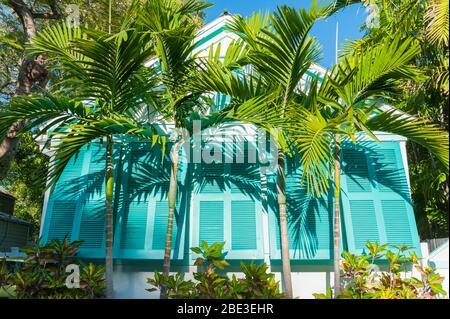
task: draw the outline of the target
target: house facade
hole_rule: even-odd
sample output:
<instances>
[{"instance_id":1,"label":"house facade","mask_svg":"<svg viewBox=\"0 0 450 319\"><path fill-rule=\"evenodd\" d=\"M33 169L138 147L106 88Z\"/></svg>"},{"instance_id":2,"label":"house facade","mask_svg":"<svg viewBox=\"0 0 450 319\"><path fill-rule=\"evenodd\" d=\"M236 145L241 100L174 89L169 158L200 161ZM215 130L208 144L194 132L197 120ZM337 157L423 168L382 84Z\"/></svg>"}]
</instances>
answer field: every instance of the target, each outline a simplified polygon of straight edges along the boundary
<instances>
[{"instance_id":1,"label":"house facade","mask_svg":"<svg viewBox=\"0 0 450 319\"><path fill-rule=\"evenodd\" d=\"M203 239L209 243L225 241L226 258L231 264L229 271L239 275L239 261L265 262L281 281L281 250L276 190L276 170L273 161L270 141L260 143L258 131L252 124L230 123L225 127L209 129L185 144L180 152L181 160L178 179L178 193L174 226L172 253L172 272L184 272L188 279L195 270L194 262L197 256L188 248L198 246ZM114 243L114 289L116 298L156 298L159 294L146 292L146 280L153 272L162 270L168 210L167 197L170 173L170 154L162 156L161 147L148 141L116 137L115 142ZM342 250L363 254L366 241L412 246L420 257L420 245L411 202L405 139L399 136L378 132L379 143L361 135L357 144L349 142L343 143L342 158ZM44 243L56 238L84 241L79 251L80 257L101 262L105 255L104 176L105 148L94 142L69 163L54 189L48 191L45 198L41 228L41 238ZM311 299L312 293L325 292L327 287L333 286L333 193L314 199L301 184L301 169L296 158L288 158L286 165L287 179L287 210L294 296ZM223 54L235 36L224 28L230 16L223 15L200 30L197 50L199 54L208 54L210 46L220 44ZM326 70L315 64L305 76L304 83L308 83L312 76L323 77ZM223 107L227 102L227 97L216 95L217 107ZM161 130L170 135L171 123L161 123Z\"/></svg>"}]
</instances>

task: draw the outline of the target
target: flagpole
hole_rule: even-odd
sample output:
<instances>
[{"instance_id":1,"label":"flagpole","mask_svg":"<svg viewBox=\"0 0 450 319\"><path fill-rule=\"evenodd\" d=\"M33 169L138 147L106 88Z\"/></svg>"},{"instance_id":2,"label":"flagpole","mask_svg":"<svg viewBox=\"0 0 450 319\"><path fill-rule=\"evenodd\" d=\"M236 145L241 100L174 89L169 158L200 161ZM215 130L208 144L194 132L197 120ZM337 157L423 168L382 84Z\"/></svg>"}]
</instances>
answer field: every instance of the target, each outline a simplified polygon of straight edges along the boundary
<instances>
[{"instance_id":1,"label":"flagpole","mask_svg":"<svg viewBox=\"0 0 450 319\"><path fill-rule=\"evenodd\" d=\"M109 12L108 19L108 30L109 34L111 34L111 30L112 16L112 0L109 0L109 10L108 14Z\"/></svg>"},{"instance_id":2,"label":"flagpole","mask_svg":"<svg viewBox=\"0 0 450 319\"><path fill-rule=\"evenodd\" d=\"M336 36L335 51L336 49L335 54L335 63L338 64L338 54L339 48L338 50L339 46L338 41L339 25L338 21L336 21Z\"/></svg>"}]
</instances>

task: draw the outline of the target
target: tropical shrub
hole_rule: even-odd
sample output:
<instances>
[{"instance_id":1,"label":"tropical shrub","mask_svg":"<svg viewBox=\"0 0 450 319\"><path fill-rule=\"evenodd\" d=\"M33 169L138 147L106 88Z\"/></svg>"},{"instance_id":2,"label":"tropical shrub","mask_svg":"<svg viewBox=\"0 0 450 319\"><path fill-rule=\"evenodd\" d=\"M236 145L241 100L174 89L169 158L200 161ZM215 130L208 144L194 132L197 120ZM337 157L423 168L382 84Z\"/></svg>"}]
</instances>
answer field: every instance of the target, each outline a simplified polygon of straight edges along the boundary
<instances>
[{"instance_id":1,"label":"tropical shrub","mask_svg":"<svg viewBox=\"0 0 450 319\"><path fill-rule=\"evenodd\" d=\"M446 292L442 288L443 278L431 268L422 266L416 254L410 251L410 247L402 246L392 246L388 244L380 245L376 241L375 243L367 242L366 246L369 253L361 255L356 255L349 252L344 252L341 267L342 278L344 286L340 295L336 296L337 299L436 299L441 295L445 296ZM318 299L330 299L334 297L329 287L326 294L313 294ZM413 277L407 270L415 268L420 273L420 278ZM383 259L387 264L387 270L383 271L380 268Z\"/></svg>"},{"instance_id":2,"label":"tropical shrub","mask_svg":"<svg viewBox=\"0 0 450 319\"><path fill-rule=\"evenodd\" d=\"M9 270L5 259L0 266L0 296L12 298L39 299L45 298L50 299L90 299L102 297L105 288L104 275L104 267L92 264L94 263L85 264L77 259L77 250L82 242L79 241L69 242L66 237L63 241L55 240L43 245L39 244L33 247L25 247L20 250L27 255L21 266ZM79 265L80 272L79 277L79 288L70 288L66 286L67 277L70 273L66 273L66 267L71 264L75 264Z\"/></svg>"},{"instance_id":3,"label":"tropical shrub","mask_svg":"<svg viewBox=\"0 0 450 319\"><path fill-rule=\"evenodd\" d=\"M280 299L286 297L280 291L279 282L276 282L274 274L267 273L268 266L264 263L258 265L253 262L247 265L241 261L240 267L245 276L244 278L238 278L234 275L230 278L224 274L218 273L218 270L223 271L229 264L225 259L226 253L222 252L225 242L219 243L215 243L210 246L203 240L200 247L194 247L190 250L199 255L194 264L198 266L198 271L193 274L195 281L184 279L184 274L180 273L172 275L165 275L159 272L155 272L154 278L148 278L147 282L154 287L146 290L153 292L164 287L166 290L165 298L178 299Z\"/></svg>"}]
</instances>

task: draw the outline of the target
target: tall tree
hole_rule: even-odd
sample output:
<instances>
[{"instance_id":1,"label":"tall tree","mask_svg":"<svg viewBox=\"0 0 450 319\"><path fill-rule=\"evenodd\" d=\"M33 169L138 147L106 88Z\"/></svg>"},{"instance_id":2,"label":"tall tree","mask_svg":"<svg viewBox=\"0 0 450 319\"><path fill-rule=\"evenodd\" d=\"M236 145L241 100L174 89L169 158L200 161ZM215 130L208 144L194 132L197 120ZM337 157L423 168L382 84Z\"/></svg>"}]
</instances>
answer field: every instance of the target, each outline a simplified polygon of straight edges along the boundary
<instances>
[{"instance_id":1,"label":"tall tree","mask_svg":"<svg viewBox=\"0 0 450 319\"><path fill-rule=\"evenodd\" d=\"M33 58L23 58L18 75L15 95L28 95L34 88L35 83L41 88L45 88L48 80L49 74L44 65L46 58L41 52ZM5 2L14 12L17 16L22 26L26 42L37 34L36 19L57 19L61 18L61 14L55 1L48 1L50 11L42 12L35 12L31 6L23 0L9 0ZM25 123L23 122L13 123L0 146L0 180L5 177L10 167L19 142L18 132Z\"/></svg>"},{"instance_id":2,"label":"tall tree","mask_svg":"<svg viewBox=\"0 0 450 319\"><path fill-rule=\"evenodd\" d=\"M144 47L139 34L133 30L128 31L120 37L111 37L107 32L69 28L63 23L42 31L32 42L32 52L48 52L51 59L60 62L54 66L65 74L59 96L54 94L41 98L35 96L14 98L9 109L2 114L0 121L0 140L5 138L8 125L22 121L28 122L19 132L25 132L30 129L37 128L42 132L50 130L54 132L51 141L56 154L51 161L48 174L50 187L55 184L69 161L85 146L99 139L104 140L106 145L105 160L105 224L106 252L105 256L107 291L107 298L113 297L113 258L112 254L113 240L113 208L114 168L113 163L114 135L127 134L152 139L154 131L150 125L140 125L132 119L136 110L141 108L150 91L153 73L144 66L144 62L150 59L153 55L152 47Z\"/></svg>"},{"instance_id":3,"label":"tall tree","mask_svg":"<svg viewBox=\"0 0 450 319\"><path fill-rule=\"evenodd\" d=\"M185 128L186 121L197 107L201 107L198 102L200 94L194 94L188 89L190 78L196 67L196 58L193 52L196 45L194 40L199 26L198 21L199 13L210 5L201 0L180 1L176 0L154 0L146 2L142 7L138 1L134 10L137 20L137 24L143 35L144 41L154 45L155 61L149 66L158 76L161 93L157 99L158 103L153 103L155 110L167 120L174 122L175 132L171 150L171 166L168 196L168 223L166 235L163 269L163 274L169 274L170 268L173 226L177 196L179 153L182 142L182 134L180 130ZM164 287L161 292L161 297L166 296Z\"/></svg>"},{"instance_id":4,"label":"tall tree","mask_svg":"<svg viewBox=\"0 0 450 319\"><path fill-rule=\"evenodd\" d=\"M443 164L448 166L448 134L423 120L417 120L394 108L386 111L378 106L390 101L401 92L400 85L407 80L418 80L422 75L420 71L410 64L419 51L418 44L410 40L401 43L399 37L392 41L388 40L377 46L367 48L363 54L356 54L348 56L326 76L319 89L313 84L310 92L308 109L297 116L293 128L295 142L302 154L301 161L307 183L318 194L328 192L328 182L331 178L334 183L334 266L335 296L340 294L340 247L341 235L340 212L341 143L344 139L356 142L356 133L363 133L378 141L372 131L382 131L401 135L429 149ZM333 174L329 171L329 166L333 166Z\"/></svg>"},{"instance_id":5,"label":"tall tree","mask_svg":"<svg viewBox=\"0 0 450 319\"><path fill-rule=\"evenodd\" d=\"M46 168L48 161L48 156L43 153L42 144L43 139L35 140L35 133L24 134L23 146L20 142L16 155L5 160L7 168L12 158L11 168L3 179L0 176L0 184L5 187L17 198L16 213L21 217L33 223L34 236L38 237L39 226L45 187L42 186L40 177ZM31 58L29 62L34 63L34 54L24 50L28 39L25 35L23 27L19 17L9 5L8 1L0 2L0 112L7 110L9 106L9 102L16 92L21 64L23 59ZM70 0L48 1L44 0L32 1L22 1L32 12L37 34L48 26L58 23L60 19L69 20L73 23L75 19L79 18L79 25L85 26L106 31L108 27L108 12L107 8L109 0ZM131 1L125 0L111 0L112 6L112 31L116 32L120 27ZM47 89L51 91L60 89L60 81L64 76L64 72L50 70L51 75ZM26 82L29 89L43 93L44 89L35 84L33 89L31 79L27 79ZM34 169L38 170L39 174L26 174ZM52 10L60 15L50 14ZM46 68L53 62L46 63Z\"/></svg>"},{"instance_id":6,"label":"tall tree","mask_svg":"<svg viewBox=\"0 0 450 319\"><path fill-rule=\"evenodd\" d=\"M329 180L334 180L334 247L335 293L339 295L340 285L340 274L339 269L341 230L340 217L340 142L347 139L356 141L355 136L359 133L367 134L377 140L372 131L384 131L402 135L429 149L444 165L448 165L448 135L422 119L418 120L393 108L389 111L378 109L377 104L382 105L388 101L396 102L404 81L413 81L423 78L421 71L410 64L419 51L418 44L411 40L402 42L398 38L367 49L363 54L355 54L343 58L343 62L327 75L319 87L317 79L310 83L309 92L302 92L298 83L294 92L295 97L284 109L286 115L284 119L277 108L271 105L276 99L277 93L268 94L267 83L257 82L260 72L257 68L250 76L235 75L211 64L205 64L205 73L202 77L203 84L213 90L220 91L239 99L251 96L254 97L225 111L227 115L238 120L249 121L265 127L281 127L286 136L284 140L292 141L296 149L300 152L303 169L303 180L307 183L309 192L318 196L329 191ZM255 16L237 29L234 24L233 29L246 35L246 42L254 44L258 37L249 31L264 20ZM282 65L261 54L270 65ZM255 86L262 87L266 86L265 90L252 90ZM282 55L284 51L279 49L278 54ZM244 63L249 62L245 57Z\"/></svg>"},{"instance_id":7,"label":"tall tree","mask_svg":"<svg viewBox=\"0 0 450 319\"><path fill-rule=\"evenodd\" d=\"M261 24L248 21L238 17L232 24L232 30L239 35L249 48L248 55L248 62L252 67L264 80L265 85L271 88L273 101L270 107L277 110L282 120L287 120L286 108L295 101L300 82L306 72L319 57L319 50L313 38L307 35L316 21L328 12L323 8L319 8L314 2L309 11L303 9L297 10L285 6L279 7L270 18L270 24L260 29ZM277 183L278 202L280 221L280 228L283 274L283 281L287 298L293 298L290 266L288 225L286 207L286 189L285 154L288 150L285 134L282 129L278 134L279 144L278 148ZM259 22L265 19L258 18Z\"/></svg>"},{"instance_id":8,"label":"tall tree","mask_svg":"<svg viewBox=\"0 0 450 319\"><path fill-rule=\"evenodd\" d=\"M37 92L45 89L49 78L49 73L45 65L46 57L45 52L40 52L30 57L29 52L24 51L24 45L42 29L56 21L64 19L70 14L79 19L79 24L102 30L108 30L108 12L107 8L110 0L64 0L60 1L52 0L40 0L36 1L20 0L8 0L1 3L1 14L4 19L1 24L0 37L1 43L0 50L3 45L7 53L2 59L8 60L3 65L3 76L0 76L0 93L3 93L5 106L10 97L14 95L26 95L33 91ZM10 167L19 143L18 131L25 123L15 123L10 129L9 133L0 146L0 180L5 177ZM112 0L112 31L117 31L132 0ZM16 56L17 61L10 61L16 57L10 54L11 49Z\"/></svg>"},{"instance_id":9,"label":"tall tree","mask_svg":"<svg viewBox=\"0 0 450 319\"><path fill-rule=\"evenodd\" d=\"M428 118L432 123L436 123L443 129L448 131L449 77L448 20L448 1L433 0L413 1L404 0L394 1L375 0L376 1L351 1L342 4L355 3L368 3L376 23L366 23L362 26L365 36L361 39L349 43L343 54L355 52L363 52L368 46L377 45L388 39L399 37L406 42L413 37L420 45L420 52L411 63L421 69L427 75L422 82L404 81L402 88L402 94L397 95L396 106L406 112L422 117ZM427 149L416 144L408 142L407 147L414 209L421 239L448 235L449 188L448 169L438 161L434 157Z\"/></svg>"}]
</instances>

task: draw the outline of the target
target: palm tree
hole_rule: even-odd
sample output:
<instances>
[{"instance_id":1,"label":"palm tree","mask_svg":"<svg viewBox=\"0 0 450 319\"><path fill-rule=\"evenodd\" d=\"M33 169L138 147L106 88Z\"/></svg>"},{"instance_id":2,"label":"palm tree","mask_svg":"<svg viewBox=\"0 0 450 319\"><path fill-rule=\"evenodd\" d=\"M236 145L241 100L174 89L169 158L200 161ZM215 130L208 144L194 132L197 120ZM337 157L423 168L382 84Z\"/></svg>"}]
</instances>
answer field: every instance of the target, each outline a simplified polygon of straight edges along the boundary
<instances>
[{"instance_id":1,"label":"palm tree","mask_svg":"<svg viewBox=\"0 0 450 319\"><path fill-rule=\"evenodd\" d=\"M407 82L403 87L403 95L398 97L397 107L409 113L424 116L434 123L439 123L441 128L448 130L449 67L448 32L448 1L430 0L418 1L400 0L396 1L372 1L378 8L379 25L375 28L364 26L365 37L351 42L342 51L360 51L369 46L380 44L388 38L394 38L400 36L404 39L414 37L420 44L421 51L413 63L430 76L425 81L417 83ZM408 143L407 150L410 160L410 174L412 194L420 236L431 238L448 232L448 201L449 189L448 170L438 162L428 150L414 143ZM425 213L432 210L433 214Z\"/></svg>"},{"instance_id":2,"label":"palm tree","mask_svg":"<svg viewBox=\"0 0 450 319\"><path fill-rule=\"evenodd\" d=\"M374 47L369 47L362 55L356 54L347 57L326 76L321 86L317 89L317 81L313 82L309 95L304 99L308 101L308 107L299 111L293 109L290 118L294 119L289 129L293 140L302 154L301 161L304 171L304 177L309 188L314 190L317 195L328 191L330 177L334 182L334 267L335 297L340 293L340 242L341 238L340 211L340 169L341 140L346 139L356 142L355 135L361 132L378 141L373 131L382 131L401 135L429 149L444 165L448 166L448 134L429 124L424 120L415 118L391 107L386 110L379 106L392 100L399 93L402 81L419 79L422 75L419 70L409 64L419 51L418 45L410 40L402 43L398 38ZM333 175L329 170L333 166Z\"/></svg>"},{"instance_id":3,"label":"palm tree","mask_svg":"<svg viewBox=\"0 0 450 319\"><path fill-rule=\"evenodd\" d=\"M326 77L319 89L317 80L312 81L306 94L297 89L292 92L294 98L284 106L285 118L276 106L278 91L270 88L274 81L264 82L264 74L236 74L230 71L238 65L247 63L245 48L235 43L234 48L230 47L224 62L220 63L211 58L203 64L202 85L204 90L219 91L234 97L236 101L223 111L224 115L238 120L247 121L268 128L281 127L285 136L282 141L290 140L302 154L303 179L307 184L309 193L319 196L329 191L329 180L334 177L334 249L335 295L339 294L340 284L339 262L340 256L340 143L345 137L354 140L356 132L363 132L377 140L371 130L377 130L400 134L428 148L445 163L448 163L448 146L447 135L425 121L406 115L395 109L388 111L378 109L377 104L382 104L393 99L399 91L400 81L417 79L422 76L415 68L408 65L417 53L417 45L408 40L401 45L397 39L391 43L369 49L362 55L349 56ZM262 39L262 35L251 30L259 30L266 19L256 15L246 22L241 19L234 23L233 28L246 42L250 61L254 61L257 57L251 55L257 41ZM283 173L279 168L278 192L283 191ZM270 64L279 65L265 55L261 55ZM271 68L261 68L265 72ZM232 63L233 58L238 62ZM285 258L283 262L288 263Z\"/></svg>"},{"instance_id":4,"label":"palm tree","mask_svg":"<svg viewBox=\"0 0 450 319\"><path fill-rule=\"evenodd\" d=\"M428 6L426 15L426 19L428 23L427 28L427 34L430 38L433 43L442 44L448 47L449 41L449 2L444 0L430 0Z\"/></svg>"},{"instance_id":5,"label":"palm tree","mask_svg":"<svg viewBox=\"0 0 450 319\"><path fill-rule=\"evenodd\" d=\"M204 66L203 85L211 90L227 94L236 99L235 103L223 111L225 115L243 121L248 121L264 127L269 130L275 127L276 122L282 122L287 120L287 111L298 97L298 89L301 79L309 68L319 58L319 50L313 38L307 35L316 20L328 14L328 8L318 8L314 2L309 11L303 9L297 10L284 6L280 7L269 17L258 13L246 20L238 15L230 24L230 30L240 36L242 43L235 43L235 48L230 49L235 53L242 52L234 57L238 59L237 65L250 65L255 75L232 74L231 70L236 67L234 63L229 63L227 70L211 63ZM277 186L280 226L283 278L286 298L293 298L291 278L286 201L285 154L289 151L286 141L287 136L281 129L276 135L278 141ZM264 107L257 114L253 112L256 104ZM272 121L266 122L265 118L272 117Z\"/></svg>"},{"instance_id":6,"label":"palm tree","mask_svg":"<svg viewBox=\"0 0 450 319\"><path fill-rule=\"evenodd\" d=\"M141 32L144 43L150 43L154 49L155 56L149 67L156 74L159 85L160 94L154 98L152 104L157 114L162 115L164 120L174 121L175 129L175 135L171 151L171 166L168 196L168 217L163 266L163 274L169 274L170 268L173 225L177 195L179 152L183 141L180 131L185 128L190 115L202 108L200 101L200 94L196 94L189 90L189 82L192 74L196 68L196 56L192 53L196 46L194 41L198 28L197 16L200 11L210 6L202 0L179 1L175 0L154 0L146 2L143 6L138 5L133 9L137 22L130 26L136 26ZM165 296L164 286L161 292L161 297Z\"/></svg>"},{"instance_id":7,"label":"palm tree","mask_svg":"<svg viewBox=\"0 0 450 319\"><path fill-rule=\"evenodd\" d=\"M129 31L119 39L101 31L73 29L63 24L50 27L32 40L32 51L47 52L56 64L55 68L62 73L62 79L55 84L58 89L54 95L47 94L45 98L31 97L19 97L14 99L9 109L3 113L0 122L0 138L3 139L6 133L5 128L11 123L27 120L27 124L22 131L38 128L43 132L50 129L54 132L51 138L55 151L48 174L49 178L49 187L56 182L70 159L78 153L83 146L100 139L106 141L105 192L105 213L106 235L105 274L107 286L106 295L112 299L113 289L112 275L113 271L112 249L113 245L113 206L114 170L112 157L115 134L129 134L144 138L152 138L155 132L150 124L140 125L132 120L135 110L141 107L149 94L149 87L153 84L151 71L142 66L153 54L151 48L143 49L140 35L136 32Z\"/></svg>"}]
</instances>

